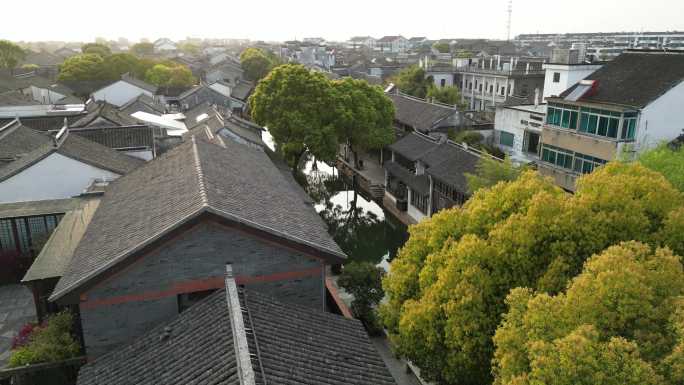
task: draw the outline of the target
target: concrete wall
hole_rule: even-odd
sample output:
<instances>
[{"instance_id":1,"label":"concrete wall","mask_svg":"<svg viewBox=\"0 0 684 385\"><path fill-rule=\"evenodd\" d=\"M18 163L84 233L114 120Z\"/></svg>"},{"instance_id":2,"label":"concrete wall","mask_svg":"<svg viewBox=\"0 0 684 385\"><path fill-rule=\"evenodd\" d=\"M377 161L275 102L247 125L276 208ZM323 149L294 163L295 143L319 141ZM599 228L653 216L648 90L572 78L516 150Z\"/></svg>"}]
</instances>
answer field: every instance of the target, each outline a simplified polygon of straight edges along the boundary
<instances>
[{"instance_id":1,"label":"concrete wall","mask_svg":"<svg viewBox=\"0 0 684 385\"><path fill-rule=\"evenodd\" d=\"M553 146L580 153L597 157L606 160L612 160L616 158L617 154L617 142L611 139L588 135L578 134L573 130L551 128L545 124L542 130L541 142L545 144L549 144Z\"/></svg>"},{"instance_id":2,"label":"concrete wall","mask_svg":"<svg viewBox=\"0 0 684 385\"><path fill-rule=\"evenodd\" d=\"M541 128L543 121L537 121L530 118L531 115L543 117L545 115L506 107L497 107L495 118L495 143L500 149L508 154L513 160L529 162L535 160L535 156L526 152L523 148L525 134L526 130L541 135ZM501 132L507 132L514 135L514 142L512 147L501 145L499 140ZM531 124L540 124L539 128L531 126ZM520 121L528 121L527 126Z\"/></svg>"},{"instance_id":3,"label":"concrete wall","mask_svg":"<svg viewBox=\"0 0 684 385\"><path fill-rule=\"evenodd\" d=\"M206 290L210 287L222 287L226 264L231 262L239 283L244 283L247 288L266 293L282 300L314 307L323 311L325 299L322 261L211 222L206 222L199 225L144 257L123 272L86 292L87 300L81 302L80 307L84 337L88 356L95 357L131 340L178 313L177 294Z\"/></svg>"},{"instance_id":4,"label":"concrete wall","mask_svg":"<svg viewBox=\"0 0 684 385\"><path fill-rule=\"evenodd\" d=\"M683 133L684 127L684 115L681 110L684 105L684 82L681 83L644 108L641 113L636 134L637 136L637 150L640 151L653 147L664 141L670 141Z\"/></svg>"},{"instance_id":5,"label":"concrete wall","mask_svg":"<svg viewBox=\"0 0 684 385\"><path fill-rule=\"evenodd\" d=\"M37 163L19 173L0 183L0 203L69 198L80 193L98 178L116 179L119 175L109 171L97 168L57 153L53 153Z\"/></svg>"},{"instance_id":6,"label":"concrete wall","mask_svg":"<svg viewBox=\"0 0 684 385\"><path fill-rule=\"evenodd\" d=\"M602 66L600 65L578 65L556 64L545 64L544 67L546 71L545 76L543 90L543 98L545 99L551 96L557 96L576 83L585 78ZM559 73L560 77L559 82L554 82L554 73Z\"/></svg>"},{"instance_id":7,"label":"concrete wall","mask_svg":"<svg viewBox=\"0 0 684 385\"><path fill-rule=\"evenodd\" d=\"M153 93L121 80L94 92L92 96L94 100L101 100L120 107L135 98L142 94L146 94L154 99Z\"/></svg>"}]
</instances>

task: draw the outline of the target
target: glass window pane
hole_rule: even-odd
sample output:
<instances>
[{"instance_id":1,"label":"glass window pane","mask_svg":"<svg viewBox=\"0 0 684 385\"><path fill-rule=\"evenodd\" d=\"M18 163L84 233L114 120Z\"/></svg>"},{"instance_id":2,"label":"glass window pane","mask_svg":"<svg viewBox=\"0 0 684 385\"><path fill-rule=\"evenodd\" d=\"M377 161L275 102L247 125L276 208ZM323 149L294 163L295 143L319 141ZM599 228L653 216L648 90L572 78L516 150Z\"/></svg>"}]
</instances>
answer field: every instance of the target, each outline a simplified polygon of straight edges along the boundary
<instances>
[{"instance_id":1,"label":"glass window pane","mask_svg":"<svg viewBox=\"0 0 684 385\"><path fill-rule=\"evenodd\" d=\"M619 124L619 119L615 118L610 118L609 121L608 134L606 135L612 138L616 138Z\"/></svg>"},{"instance_id":2,"label":"glass window pane","mask_svg":"<svg viewBox=\"0 0 684 385\"><path fill-rule=\"evenodd\" d=\"M572 111L570 115L570 124L569 128L574 129L578 128L577 127L578 112L574 111Z\"/></svg>"},{"instance_id":3,"label":"glass window pane","mask_svg":"<svg viewBox=\"0 0 684 385\"><path fill-rule=\"evenodd\" d=\"M9 252L16 251L16 246L12 228L11 220L0 220L0 251L4 252L11 251Z\"/></svg>"},{"instance_id":4,"label":"glass window pane","mask_svg":"<svg viewBox=\"0 0 684 385\"><path fill-rule=\"evenodd\" d=\"M502 145L509 146L513 146L514 142L514 134L508 133L510 132L501 131L500 134L500 144Z\"/></svg>"},{"instance_id":5,"label":"glass window pane","mask_svg":"<svg viewBox=\"0 0 684 385\"><path fill-rule=\"evenodd\" d=\"M27 230L27 225L25 219L19 218L14 220L16 225L19 242L19 246L21 253L29 251L29 236Z\"/></svg>"},{"instance_id":6,"label":"glass window pane","mask_svg":"<svg viewBox=\"0 0 684 385\"><path fill-rule=\"evenodd\" d=\"M570 111L564 110L562 113L562 118L561 127L566 128L568 128L570 125Z\"/></svg>"},{"instance_id":7,"label":"glass window pane","mask_svg":"<svg viewBox=\"0 0 684 385\"><path fill-rule=\"evenodd\" d=\"M595 115L590 115L589 119L589 123L588 127L587 132L591 134L595 134L598 121L598 117Z\"/></svg>"},{"instance_id":8,"label":"glass window pane","mask_svg":"<svg viewBox=\"0 0 684 385\"><path fill-rule=\"evenodd\" d=\"M602 116L599 118L597 134L602 136L606 136L607 132L608 124L608 118L606 117Z\"/></svg>"}]
</instances>

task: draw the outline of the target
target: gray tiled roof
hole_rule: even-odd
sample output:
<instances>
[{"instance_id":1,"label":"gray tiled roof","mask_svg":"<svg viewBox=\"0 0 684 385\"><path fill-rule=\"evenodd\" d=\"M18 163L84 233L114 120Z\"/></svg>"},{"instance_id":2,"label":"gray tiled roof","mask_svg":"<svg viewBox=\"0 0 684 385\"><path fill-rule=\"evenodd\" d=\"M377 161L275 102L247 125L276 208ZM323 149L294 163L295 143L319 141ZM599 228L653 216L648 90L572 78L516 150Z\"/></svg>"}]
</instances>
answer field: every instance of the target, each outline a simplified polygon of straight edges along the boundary
<instances>
[{"instance_id":1,"label":"gray tiled roof","mask_svg":"<svg viewBox=\"0 0 684 385\"><path fill-rule=\"evenodd\" d=\"M138 249L160 237L190 219L205 213L210 213L316 250L323 256L337 262L346 257L326 231L326 226L310 204L305 203L301 197L285 179L264 152L226 139L223 146L215 145L192 135L181 144L133 172L114 181L108 188L97 212L75 254L74 259L55 289L52 299L58 298L134 253Z\"/></svg>"},{"instance_id":2,"label":"gray tiled roof","mask_svg":"<svg viewBox=\"0 0 684 385\"><path fill-rule=\"evenodd\" d=\"M24 282L61 277L64 271L72 259L73 254L97 208L99 204L99 198L84 198L84 200L78 199L72 199L71 203L74 207L68 210L48 239L22 280Z\"/></svg>"},{"instance_id":3,"label":"gray tiled roof","mask_svg":"<svg viewBox=\"0 0 684 385\"><path fill-rule=\"evenodd\" d=\"M103 127L71 128L70 133L74 135L78 135L92 141L113 149L149 148L154 148L154 133L152 127L145 125L128 125L126 126Z\"/></svg>"},{"instance_id":4,"label":"gray tiled roof","mask_svg":"<svg viewBox=\"0 0 684 385\"><path fill-rule=\"evenodd\" d=\"M77 135L69 134L59 145L55 145L53 140L41 145L0 169L0 181L4 181L36 163L53 153L57 153L101 169L108 170L121 175L125 174L139 167L144 161L124 154L112 149L91 141Z\"/></svg>"},{"instance_id":5,"label":"gray tiled roof","mask_svg":"<svg viewBox=\"0 0 684 385\"><path fill-rule=\"evenodd\" d=\"M391 93L386 94L393 101L395 108L395 120L412 127L421 132L428 132L441 121L457 113L457 109L441 105L430 103L424 100L401 94Z\"/></svg>"},{"instance_id":6,"label":"gray tiled roof","mask_svg":"<svg viewBox=\"0 0 684 385\"><path fill-rule=\"evenodd\" d=\"M637 108L644 107L677 85L684 81L684 52L668 51L626 51L584 79L599 81L594 94L580 98L579 102L605 103ZM570 94L578 86L575 84L559 96L563 98Z\"/></svg>"},{"instance_id":7,"label":"gray tiled roof","mask_svg":"<svg viewBox=\"0 0 684 385\"><path fill-rule=\"evenodd\" d=\"M236 335L246 336L249 357L246 363L236 356L235 341L230 322L236 322L227 300L231 297L226 291L220 290L181 314L168 324L159 326L129 346L106 355L82 367L79 374L78 385L148 384L183 385L191 383L198 385L218 384L235 385L241 384L238 366L244 363L260 382L275 385L390 385L396 384L382 360L372 345L362 325L359 321L295 305L281 303L266 295L247 290L238 292L238 304L250 315L242 317L242 325L253 333L247 334L237 327Z\"/></svg>"},{"instance_id":8,"label":"gray tiled roof","mask_svg":"<svg viewBox=\"0 0 684 385\"><path fill-rule=\"evenodd\" d=\"M121 80L131 84L148 91L154 94L157 92L158 89L159 88L146 82L142 80L136 78L127 73L121 76Z\"/></svg>"},{"instance_id":9,"label":"gray tiled roof","mask_svg":"<svg viewBox=\"0 0 684 385\"><path fill-rule=\"evenodd\" d=\"M240 81L233 87L231 92L231 96L242 101L246 101L247 98L250 94L254 88L254 83L246 81Z\"/></svg>"},{"instance_id":10,"label":"gray tiled roof","mask_svg":"<svg viewBox=\"0 0 684 385\"><path fill-rule=\"evenodd\" d=\"M34 216L54 214L63 214L77 207L79 203L79 200L75 198L69 198L65 199L46 200L4 203L0 204L0 218L8 218L28 216Z\"/></svg>"},{"instance_id":11,"label":"gray tiled roof","mask_svg":"<svg viewBox=\"0 0 684 385\"><path fill-rule=\"evenodd\" d=\"M0 106L20 106L35 105L40 104L24 94L19 91L8 91L0 93Z\"/></svg>"},{"instance_id":12,"label":"gray tiled roof","mask_svg":"<svg viewBox=\"0 0 684 385\"><path fill-rule=\"evenodd\" d=\"M425 175L416 176L398 164L391 162L386 162L385 167L394 175L398 177L408 185L424 193L429 192L429 188L424 188L425 181L417 178L424 177L428 174L456 188L462 192L467 192L468 188L465 173L475 173L477 163L482 155L471 149L467 149L456 143L449 141L440 143L435 139L419 134L411 133L388 147L411 161L419 160L425 164Z\"/></svg>"},{"instance_id":13,"label":"gray tiled roof","mask_svg":"<svg viewBox=\"0 0 684 385\"><path fill-rule=\"evenodd\" d=\"M107 354L84 366L80 370L77 385L188 385L239 385L232 334L225 295L220 291L182 313L172 321L153 329L130 345Z\"/></svg>"},{"instance_id":14,"label":"gray tiled roof","mask_svg":"<svg viewBox=\"0 0 684 385\"><path fill-rule=\"evenodd\" d=\"M103 101L99 101L97 102L90 102L88 106L88 113L84 116L69 125L69 127L82 127L105 126L111 126L115 125L119 126L134 125L138 123L137 120L124 112L120 111L118 107Z\"/></svg>"},{"instance_id":15,"label":"gray tiled roof","mask_svg":"<svg viewBox=\"0 0 684 385\"><path fill-rule=\"evenodd\" d=\"M24 126L19 120L15 120L4 125L0 125L0 159L15 159L32 151L37 148L49 143L52 143L52 139L47 135Z\"/></svg>"},{"instance_id":16,"label":"gray tiled roof","mask_svg":"<svg viewBox=\"0 0 684 385\"><path fill-rule=\"evenodd\" d=\"M421 158L422 156L435 149L438 145L437 141L431 138L416 134L410 133L389 146L391 150L399 154L410 161L415 161Z\"/></svg>"},{"instance_id":17,"label":"gray tiled roof","mask_svg":"<svg viewBox=\"0 0 684 385\"><path fill-rule=\"evenodd\" d=\"M125 104L118 109L124 114L130 115L136 112L141 111L157 115L165 113L165 107L158 103L151 97L145 94L140 94L139 96L133 99Z\"/></svg>"}]
</instances>

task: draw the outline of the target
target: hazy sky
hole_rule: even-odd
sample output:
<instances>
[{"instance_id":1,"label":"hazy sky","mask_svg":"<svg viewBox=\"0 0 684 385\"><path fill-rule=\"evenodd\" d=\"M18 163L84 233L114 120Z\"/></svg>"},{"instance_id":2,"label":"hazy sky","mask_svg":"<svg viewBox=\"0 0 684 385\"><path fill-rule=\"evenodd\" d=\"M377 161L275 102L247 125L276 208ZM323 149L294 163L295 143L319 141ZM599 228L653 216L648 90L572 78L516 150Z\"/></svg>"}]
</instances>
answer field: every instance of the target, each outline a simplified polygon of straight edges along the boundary
<instances>
[{"instance_id":1,"label":"hazy sky","mask_svg":"<svg viewBox=\"0 0 684 385\"><path fill-rule=\"evenodd\" d=\"M122 37L130 39L168 37L172 39L191 37L247 38L255 40L281 40L317 36L332 40L345 40L354 35L368 35L379 37L384 35L425 36L429 38L458 37L506 38L507 0L424 0L420 1L350 0L339 1L311 0L182 0L123 0L17 1L1 0L0 10L4 16L0 28L0 39L21 40L70 40L87 41L99 36L111 39ZM684 30L684 0L513 0L512 35L523 33L537 33L662 30Z\"/></svg>"}]
</instances>

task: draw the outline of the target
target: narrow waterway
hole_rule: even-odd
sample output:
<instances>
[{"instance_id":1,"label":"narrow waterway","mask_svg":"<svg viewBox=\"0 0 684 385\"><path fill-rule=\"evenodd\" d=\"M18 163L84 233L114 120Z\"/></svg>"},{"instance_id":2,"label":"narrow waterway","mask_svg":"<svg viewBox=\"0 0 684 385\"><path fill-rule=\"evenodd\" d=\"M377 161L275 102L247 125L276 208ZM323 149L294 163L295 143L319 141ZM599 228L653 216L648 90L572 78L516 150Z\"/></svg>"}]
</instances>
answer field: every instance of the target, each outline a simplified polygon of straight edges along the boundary
<instances>
[{"instance_id":1,"label":"narrow waterway","mask_svg":"<svg viewBox=\"0 0 684 385\"><path fill-rule=\"evenodd\" d=\"M318 162L309 156L301 162L295 178L308 194L314 203L316 210L327 225L329 233L348 256L348 261L369 261L388 270L390 260L395 257L398 250L408 239L407 227L374 201L365 197L351 185L350 181L343 180L336 169L323 162ZM267 146L274 151L274 142L266 130L261 137Z\"/></svg>"},{"instance_id":2,"label":"narrow waterway","mask_svg":"<svg viewBox=\"0 0 684 385\"><path fill-rule=\"evenodd\" d=\"M315 208L327 225L329 232L337 243L348 256L350 261L368 261L387 269L389 263L395 256L398 250L405 242L408 236L406 226L385 210L376 202L365 197L350 184L351 181L345 181L334 168L322 162L315 162L310 157L303 163L297 180L315 203Z\"/></svg>"}]
</instances>

